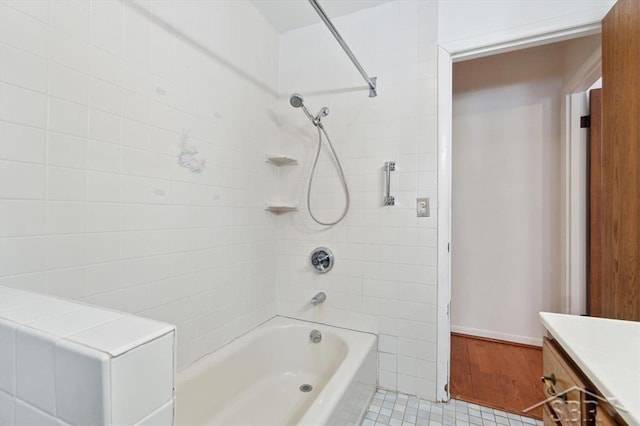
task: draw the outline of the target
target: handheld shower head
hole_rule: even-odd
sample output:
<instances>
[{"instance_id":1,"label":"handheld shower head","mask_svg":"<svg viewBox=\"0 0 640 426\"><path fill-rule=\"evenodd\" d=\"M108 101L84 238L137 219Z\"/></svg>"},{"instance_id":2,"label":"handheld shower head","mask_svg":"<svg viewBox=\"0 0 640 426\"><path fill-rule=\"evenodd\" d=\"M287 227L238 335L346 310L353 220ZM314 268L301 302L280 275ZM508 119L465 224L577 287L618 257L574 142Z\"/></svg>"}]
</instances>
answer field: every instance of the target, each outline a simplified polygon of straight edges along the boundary
<instances>
[{"instance_id":1,"label":"handheld shower head","mask_svg":"<svg viewBox=\"0 0 640 426\"><path fill-rule=\"evenodd\" d=\"M325 117L329 115L329 109L326 107L324 107L320 109L315 118L316 120L320 120L323 117Z\"/></svg>"},{"instance_id":2,"label":"handheld shower head","mask_svg":"<svg viewBox=\"0 0 640 426\"><path fill-rule=\"evenodd\" d=\"M304 104L302 96L296 93L293 93L290 98L290 103L292 107L297 108L301 108L305 114L314 125L318 127L322 127L321 118L326 117L329 113L329 109L326 107L321 108L317 115L314 117L308 110Z\"/></svg>"},{"instance_id":3,"label":"handheld shower head","mask_svg":"<svg viewBox=\"0 0 640 426\"><path fill-rule=\"evenodd\" d=\"M292 107L296 108L303 107L303 100L302 96L296 93L295 93L291 95L290 99L290 103Z\"/></svg>"}]
</instances>

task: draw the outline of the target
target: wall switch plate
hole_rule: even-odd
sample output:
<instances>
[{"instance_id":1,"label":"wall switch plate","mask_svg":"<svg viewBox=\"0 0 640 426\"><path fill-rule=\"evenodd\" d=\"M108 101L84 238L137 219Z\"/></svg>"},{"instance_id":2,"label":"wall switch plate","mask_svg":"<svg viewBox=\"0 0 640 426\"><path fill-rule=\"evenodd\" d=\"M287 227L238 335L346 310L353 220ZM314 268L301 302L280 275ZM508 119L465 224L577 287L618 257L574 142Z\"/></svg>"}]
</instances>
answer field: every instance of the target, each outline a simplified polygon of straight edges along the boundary
<instances>
[{"instance_id":1,"label":"wall switch plate","mask_svg":"<svg viewBox=\"0 0 640 426\"><path fill-rule=\"evenodd\" d=\"M417 217L430 217L429 198L417 198L416 201L416 207Z\"/></svg>"}]
</instances>

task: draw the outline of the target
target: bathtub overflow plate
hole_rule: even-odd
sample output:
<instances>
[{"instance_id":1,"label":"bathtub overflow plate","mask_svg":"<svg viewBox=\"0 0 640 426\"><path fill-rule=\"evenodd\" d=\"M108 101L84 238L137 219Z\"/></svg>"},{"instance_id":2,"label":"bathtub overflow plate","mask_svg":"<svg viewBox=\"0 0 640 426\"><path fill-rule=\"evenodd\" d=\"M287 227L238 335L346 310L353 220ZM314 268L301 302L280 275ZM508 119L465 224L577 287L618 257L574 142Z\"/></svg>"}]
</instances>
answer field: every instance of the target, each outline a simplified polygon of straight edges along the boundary
<instances>
[{"instance_id":1,"label":"bathtub overflow plate","mask_svg":"<svg viewBox=\"0 0 640 426\"><path fill-rule=\"evenodd\" d=\"M299 389L302 392L310 392L313 388L313 386L309 384L304 384L300 386Z\"/></svg>"}]
</instances>

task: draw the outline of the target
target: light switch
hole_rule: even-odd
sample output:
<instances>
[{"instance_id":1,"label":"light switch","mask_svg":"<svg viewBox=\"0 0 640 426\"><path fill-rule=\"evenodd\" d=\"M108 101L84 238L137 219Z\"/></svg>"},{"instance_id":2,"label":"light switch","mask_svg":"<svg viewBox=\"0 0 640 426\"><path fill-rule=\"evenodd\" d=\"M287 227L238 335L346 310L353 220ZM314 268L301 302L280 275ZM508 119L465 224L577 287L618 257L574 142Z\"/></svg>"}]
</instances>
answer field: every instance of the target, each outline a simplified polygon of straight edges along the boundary
<instances>
[{"instance_id":1,"label":"light switch","mask_svg":"<svg viewBox=\"0 0 640 426\"><path fill-rule=\"evenodd\" d=\"M429 198L417 198L416 203L417 218L418 217L429 217L430 215L429 202Z\"/></svg>"}]
</instances>

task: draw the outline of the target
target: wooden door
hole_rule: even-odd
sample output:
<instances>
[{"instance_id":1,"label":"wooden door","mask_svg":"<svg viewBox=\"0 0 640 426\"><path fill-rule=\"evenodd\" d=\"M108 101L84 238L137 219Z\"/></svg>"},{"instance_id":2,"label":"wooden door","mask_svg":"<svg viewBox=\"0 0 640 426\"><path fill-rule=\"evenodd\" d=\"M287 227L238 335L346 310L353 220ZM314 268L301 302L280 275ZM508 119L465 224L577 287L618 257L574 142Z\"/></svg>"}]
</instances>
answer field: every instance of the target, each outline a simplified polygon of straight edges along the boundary
<instances>
[{"instance_id":1,"label":"wooden door","mask_svg":"<svg viewBox=\"0 0 640 426\"><path fill-rule=\"evenodd\" d=\"M601 191L602 208L601 271L602 287L600 309L600 316L605 317L640 321L640 104L640 0L619 0L602 22L602 64L603 78L602 101L602 160Z\"/></svg>"}]
</instances>

